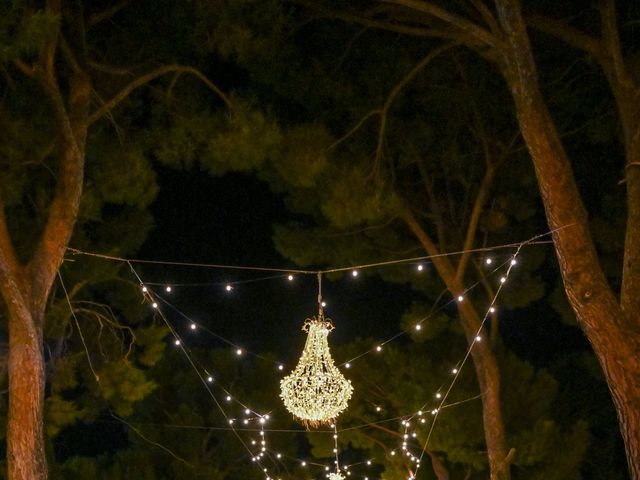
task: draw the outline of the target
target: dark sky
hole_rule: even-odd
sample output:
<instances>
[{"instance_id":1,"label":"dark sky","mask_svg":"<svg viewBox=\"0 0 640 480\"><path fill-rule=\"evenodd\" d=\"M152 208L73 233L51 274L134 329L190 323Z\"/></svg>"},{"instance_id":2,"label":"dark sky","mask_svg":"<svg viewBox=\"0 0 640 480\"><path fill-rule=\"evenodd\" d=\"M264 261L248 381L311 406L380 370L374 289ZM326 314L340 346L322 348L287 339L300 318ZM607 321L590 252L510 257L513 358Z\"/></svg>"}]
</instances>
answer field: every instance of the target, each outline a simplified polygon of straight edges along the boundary
<instances>
[{"instance_id":1,"label":"dark sky","mask_svg":"<svg viewBox=\"0 0 640 480\"><path fill-rule=\"evenodd\" d=\"M140 258L174 261L246 266L299 268L276 252L272 240L273 224L286 222L289 217L281 198L271 192L267 185L248 174L229 174L222 177L213 177L204 172L194 171L185 172L159 168L160 193L152 208L157 225L138 254ZM173 285L170 301L190 317L237 344L254 351L272 351L284 361L294 362L305 339L300 329L304 319L317 313L317 282L314 275L296 275L294 281L288 281L285 274L265 272L165 266L145 266L143 279L148 282L164 282ZM327 303L326 313L333 319L337 328L332 334L331 341L341 343L363 335L386 339L397 332L399 315L411 302L413 294L408 286L385 284L372 272L354 277L347 275L333 281L325 280L323 286L324 297ZM203 334L199 340L208 346L221 346L212 336ZM172 314L171 319L183 332L187 332L187 322ZM226 292L224 287L227 282L238 282L231 293ZM197 283L210 284L203 286L175 286L181 283Z\"/></svg>"}]
</instances>

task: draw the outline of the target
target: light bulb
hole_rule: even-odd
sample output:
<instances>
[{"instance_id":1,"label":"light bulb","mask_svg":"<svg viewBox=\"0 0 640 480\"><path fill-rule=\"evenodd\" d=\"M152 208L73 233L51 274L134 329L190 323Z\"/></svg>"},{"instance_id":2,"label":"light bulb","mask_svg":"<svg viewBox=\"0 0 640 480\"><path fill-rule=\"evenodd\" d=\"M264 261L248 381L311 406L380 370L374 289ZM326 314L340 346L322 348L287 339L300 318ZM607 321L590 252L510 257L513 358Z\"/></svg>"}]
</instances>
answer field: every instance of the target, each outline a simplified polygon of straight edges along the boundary
<instances>
[{"instance_id":1,"label":"light bulb","mask_svg":"<svg viewBox=\"0 0 640 480\"><path fill-rule=\"evenodd\" d=\"M353 270L352 272L352 276L355 277L359 276L358 275L358 271L357 270Z\"/></svg>"},{"instance_id":2,"label":"light bulb","mask_svg":"<svg viewBox=\"0 0 640 480\"><path fill-rule=\"evenodd\" d=\"M489 265L492 263L492 259L491 258L487 258L485 261L486 264Z\"/></svg>"},{"instance_id":3,"label":"light bulb","mask_svg":"<svg viewBox=\"0 0 640 480\"><path fill-rule=\"evenodd\" d=\"M420 264L417 266L417 270L419 271L423 271L424 267L422 264Z\"/></svg>"},{"instance_id":4,"label":"light bulb","mask_svg":"<svg viewBox=\"0 0 640 480\"><path fill-rule=\"evenodd\" d=\"M228 284L225 287L226 291L228 292L232 291L233 287L232 285Z\"/></svg>"},{"instance_id":5,"label":"light bulb","mask_svg":"<svg viewBox=\"0 0 640 480\"><path fill-rule=\"evenodd\" d=\"M165 288L166 292L170 293L172 291L172 287L170 286L168 286Z\"/></svg>"},{"instance_id":6,"label":"light bulb","mask_svg":"<svg viewBox=\"0 0 640 480\"><path fill-rule=\"evenodd\" d=\"M288 278L289 281L293 281L294 277L293 275L289 274L287 278Z\"/></svg>"},{"instance_id":7,"label":"light bulb","mask_svg":"<svg viewBox=\"0 0 640 480\"><path fill-rule=\"evenodd\" d=\"M458 302L462 302L464 299L465 298L461 295L457 297Z\"/></svg>"},{"instance_id":8,"label":"light bulb","mask_svg":"<svg viewBox=\"0 0 640 480\"><path fill-rule=\"evenodd\" d=\"M192 323L190 326L191 330L196 330L197 326L195 323Z\"/></svg>"}]
</instances>

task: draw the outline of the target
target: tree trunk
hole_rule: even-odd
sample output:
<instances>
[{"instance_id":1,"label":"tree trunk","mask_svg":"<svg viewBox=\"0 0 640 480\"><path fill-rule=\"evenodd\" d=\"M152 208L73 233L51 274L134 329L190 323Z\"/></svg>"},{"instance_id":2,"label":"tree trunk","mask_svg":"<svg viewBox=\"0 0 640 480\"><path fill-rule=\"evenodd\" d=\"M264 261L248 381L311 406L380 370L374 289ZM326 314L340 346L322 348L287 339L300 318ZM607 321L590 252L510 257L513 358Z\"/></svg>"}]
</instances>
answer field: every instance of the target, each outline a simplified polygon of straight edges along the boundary
<instances>
[{"instance_id":1,"label":"tree trunk","mask_svg":"<svg viewBox=\"0 0 640 480\"><path fill-rule=\"evenodd\" d=\"M27 307L9 314L9 398L7 440L8 477L13 480L43 480L47 478L47 469L44 443L43 420L45 375L42 335L42 329L38 326L40 318L35 318L29 313Z\"/></svg>"},{"instance_id":2,"label":"tree trunk","mask_svg":"<svg viewBox=\"0 0 640 480\"><path fill-rule=\"evenodd\" d=\"M519 3L515 0L497 0L497 6L501 24L507 35L507 49L503 61L503 73L512 91L521 130L532 157L549 225L554 232L554 244L566 292L577 319L591 344L604 372L617 411L632 479L640 480L640 320L637 312L623 311L603 272L590 234L587 215L578 190L569 160L539 89L536 71ZM627 229L638 232L638 225L627 225Z\"/></svg>"},{"instance_id":3,"label":"tree trunk","mask_svg":"<svg viewBox=\"0 0 640 480\"><path fill-rule=\"evenodd\" d=\"M482 395L483 428L485 437L491 480L510 480L510 468L507 459L506 436L502 417L501 400L500 373L496 357L489 343L485 337L484 341L476 342L471 351L471 356ZM453 296L457 296L464 290L452 265L447 258L439 255L436 247L410 211L406 209L402 213L403 219L407 225L428 253L434 257L433 262L438 274L445 284L448 290ZM467 300L457 304L467 342L471 345L474 341L481 324L481 319L472 304Z\"/></svg>"}]
</instances>

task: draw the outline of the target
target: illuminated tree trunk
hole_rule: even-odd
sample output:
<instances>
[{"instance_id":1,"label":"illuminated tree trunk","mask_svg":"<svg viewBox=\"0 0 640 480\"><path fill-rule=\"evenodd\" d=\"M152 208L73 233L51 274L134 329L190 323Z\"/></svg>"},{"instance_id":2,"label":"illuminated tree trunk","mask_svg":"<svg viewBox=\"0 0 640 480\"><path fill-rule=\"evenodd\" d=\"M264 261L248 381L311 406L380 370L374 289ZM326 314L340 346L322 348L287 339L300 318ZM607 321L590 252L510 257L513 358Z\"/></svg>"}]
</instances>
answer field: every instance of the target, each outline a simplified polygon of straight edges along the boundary
<instances>
[{"instance_id":1,"label":"illuminated tree trunk","mask_svg":"<svg viewBox=\"0 0 640 480\"><path fill-rule=\"evenodd\" d=\"M25 308L22 316L16 312L9 313L9 359L8 363L9 379L9 402L7 436L7 454L9 479L30 479L39 480L47 478L47 469L44 445L43 420L45 374L42 339L42 329L37 327L37 323Z\"/></svg>"},{"instance_id":2,"label":"illuminated tree trunk","mask_svg":"<svg viewBox=\"0 0 640 480\"><path fill-rule=\"evenodd\" d=\"M627 160L626 171L628 212L622 286L619 300L609 285L600 265L589 230L587 214L581 199L568 158L539 89L536 70L519 2L515 0L497 0L497 6L501 25L507 35L507 50L504 57L503 72L511 88L522 133L532 157L549 225L554 231L554 243L566 292L579 323L591 344L600 362L615 404L624 441L632 479L640 479L640 293L637 289L640 285L640 166L637 162L640 150L640 129L635 121L639 114L637 94L625 97L621 102L636 106L635 112L624 114L629 106L622 106L621 115L627 136Z\"/></svg>"}]
</instances>

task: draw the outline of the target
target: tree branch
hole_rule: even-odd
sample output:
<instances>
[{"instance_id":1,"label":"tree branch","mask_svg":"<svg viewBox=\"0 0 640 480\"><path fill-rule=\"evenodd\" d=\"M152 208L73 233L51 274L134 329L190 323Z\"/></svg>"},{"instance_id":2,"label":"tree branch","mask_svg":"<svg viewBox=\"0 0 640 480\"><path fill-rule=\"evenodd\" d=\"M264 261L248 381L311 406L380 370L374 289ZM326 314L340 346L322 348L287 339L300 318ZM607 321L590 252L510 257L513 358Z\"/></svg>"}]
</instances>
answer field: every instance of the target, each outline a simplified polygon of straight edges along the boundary
<instances>
[{"instance_id":1,"label":"tree branch","mask_svg":"<svg viewBox=\"0 0 640 480\"><path fill-rule=\"evenodd\" d=\"M380 111L380 126L374 164L374 171L376 170L384 154L384 147L386 136L386 132L390 107L406 85L414 79L420 71L426 67L433 59L443 52L459 44L456 42L451 42L434 49L426 56L393 87Z\"/></svg>"},{"instance_id":2,"label":"tree branch","mask_svg":"<svg viewBox=\"0 0 640 480\"><path fill-rule=\"evenodd\" d=\"M571 26L567 23L561 20L554 19L539 15L529 15L526 19L527 25L541 32L557 38L574 47L582 50L592 55L597 59L600 64L603 61L604 53L603 47L599 39L591 36Z\"/></svg>"},{"instance_id":3,"label":"tree branch","mask_svg":"<svg viewBox=\"0 0 640 480\"><path fill-rule=\"evenodd\" d=\"M491 47L500 48L500 42L492 33L484 29L478 25L462 17L452 13L430 2L422 0L381 0L382 2L399 6L423 13L444 22L448 25L454 27L468 35L476 41Z\"/></svg>"},{"instance_id":4,"label":"tree branch","mask_svg":"<svg viewBox=\"0 0 640 480\"><path fill-rule=\"evenodd\" d=\"M203 74L198 70L192 67L175 64L160 67L139 77L131 82L113 97L102 105L101 107L89 115L88 123L92 124L114 108L130 95L133 91L160 77L170 73L187 73L193 75L204 83L207 87L218 95L229 109L233 111L233 106L230 100L222 91L222 90L213 83Z\"/></svg>"},{"instance_id":5,"label":"tree branch","mask_svg":"<svg viewBox=\"0 0 640 480\"><path fill-rule=\"evenodd\" d=\"M118 13L129 5L132 2L129 0L121 0L110 7L100 12L95 13L88 18L87 23L88 28L89 28L97 24L110 19L114 17Z\"/></svg>"},{"instance_id":6,"label":"tree branch","mask_svg":"<svg viewBox=\"0 0 640 480\"><path fill-rule=\"evenodd\" d=\"M404 25L396 23L379 20L348 12L334 11L328 9L312 1L306 0L292 0L297 4L313 10L327 18L339 20L349 23L353 23L377 29L411 36L427 38L443 38L457 40L463 43L470 38L462 38L454 32L426 28L410 25Z\"/></svg>"},{"instance_id":7,"label":"tree branch","mask_svg":"<svg viewBox=\"0 0 640 480\"><path fill-rule=\"evenodd\" d=\"M463 246L463 252L457 266L456 273L457 282L461 282L466 271L466 268L471 257L471 250L473 246L480 218L488 196L489 191L493 181L494 173L494 168L488 165L484 176L475 199L471 215L468 223Z\"/></svg>"}]
</instances>

